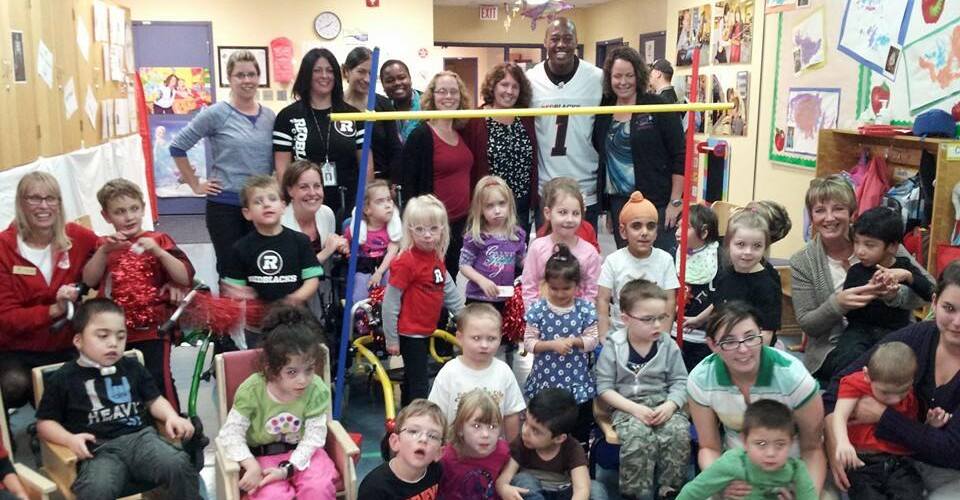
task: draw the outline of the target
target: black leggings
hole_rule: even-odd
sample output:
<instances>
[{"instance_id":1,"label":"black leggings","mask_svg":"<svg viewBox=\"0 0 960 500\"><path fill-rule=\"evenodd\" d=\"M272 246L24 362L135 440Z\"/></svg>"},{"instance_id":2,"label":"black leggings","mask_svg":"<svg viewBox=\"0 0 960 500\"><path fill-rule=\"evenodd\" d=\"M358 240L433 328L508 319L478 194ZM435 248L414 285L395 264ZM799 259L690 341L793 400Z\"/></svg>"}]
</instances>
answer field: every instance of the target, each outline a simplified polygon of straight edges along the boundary
<instances>
[{"instance_id":1,"label":"black leggings","mask_svg":"<svg viewBox=\"0 0 960 500\"><path fill-rule=\"evenodd\" d=\"M207 229L214 248L216 259L216 267L218 275L222 277L224 263L229 259L233 244L242 237L254 229L253 224L242 216L242 207L207 201L205 217Z\"/></svg>"},{"instance_id":2,"label":"black leggings","mask_svg":"<svg viewBox=\"0 0 960 500\"><path fill-rule=\"evenodd\" d=\"M429 356L429 337L416 337L400 335L399 340L400 353L404 364L404 378L401 388L401 407L405 407L415 399L428 397L430 384L428 368Z\"/></svg>"}]
</instances>

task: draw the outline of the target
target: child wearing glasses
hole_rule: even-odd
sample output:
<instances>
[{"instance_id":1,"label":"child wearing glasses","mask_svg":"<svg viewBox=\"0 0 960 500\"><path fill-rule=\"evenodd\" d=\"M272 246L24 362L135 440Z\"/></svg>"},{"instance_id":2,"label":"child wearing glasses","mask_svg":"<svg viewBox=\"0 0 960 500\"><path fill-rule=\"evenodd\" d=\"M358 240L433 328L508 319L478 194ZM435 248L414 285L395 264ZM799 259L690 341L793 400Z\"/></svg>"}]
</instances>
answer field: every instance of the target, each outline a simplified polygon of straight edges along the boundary
<instances>
[{"instance_id":1,"label":"child wearing glasses","mask_svg":"<svg viewBox=\"0 0 960 500\"><path fill-rule=\"evenodd\" d=\"M460 398L455 417L450 425L449 434L450 443L445 446L440 463L443 467L443 477L440 488L440 497L449 500L495 499L495 482L510 458L509 442L501 437L501 428L503 424L499 405L488 391L482 388L476 388L466 393Z\"/></svg>"},{"instance_id":2,"label":"child wearing glasses","mask_svg":"<svg viewBox=\"0 0 960 500\"><path fill-rule=\"evenodd\" d=\"M441 409L436 405L424 399L416 399L399 412L396 419L396 431L387 437L393 457L367 474L359 486L358 499L392 500L429 499L438 498L438 492L443 470L439 462L442 450L446 420Z\"/></svg>"},{"instance_id":3,"label":"child wearing glasses","mask_svg":"<svg viewBox=\"0 0 960 500\"><path fill-rule=\"evenodd\" d=\"M627 246L612 253L604 260L598 282L597 308L599 317L599 334L601 343L604 343L608 333L625 327L621 319L621 306L618 299L625 284L640 278L653 282L663 290L667 299L666 308L671 321L675 310L675 290L680 287L674 262L670 254L654 246L658 233L658 209L638 191L634 191L619 213L619 233Z\"/></svg>"},{"instance_id":4,"label":"child wearing glasses","mask_svg":"<svg viewBox=\"0 0 960 500\"><path fill-rule=\"evenodd\" d=\"M437 327L443 306L452 314L457 314L463 309L464 299L444 262L450 239L447 211L443 203L432 195L422 195L408 200L402 219L404 230L400 253L391 264L388 283L382 307L383 325L387 351L392 355L401 354L405 368L402 386L401 405L405 406L414 400L428 397L429 379L427 368L429 339Z\"/></svg>"},{"instance_id":5,"label":"child wearing glasses","mask_svg":"<svg viewBox=\"0 0 960 500\"><path fill-rule=\"evenodd\" d=\"M620 441L620 494L636 498L654 496L654 485L660 485L656 498L664 498L679 491L686 479L690 452L689 439L689 422L685 413L687 372L680 349L669 335L668 293L650 281L638 279L624 285L620 293L621 317L624 327L610 334L597 362L597 392L601 403L612 408L612 421Z\"/></svg>"}]
</instances>

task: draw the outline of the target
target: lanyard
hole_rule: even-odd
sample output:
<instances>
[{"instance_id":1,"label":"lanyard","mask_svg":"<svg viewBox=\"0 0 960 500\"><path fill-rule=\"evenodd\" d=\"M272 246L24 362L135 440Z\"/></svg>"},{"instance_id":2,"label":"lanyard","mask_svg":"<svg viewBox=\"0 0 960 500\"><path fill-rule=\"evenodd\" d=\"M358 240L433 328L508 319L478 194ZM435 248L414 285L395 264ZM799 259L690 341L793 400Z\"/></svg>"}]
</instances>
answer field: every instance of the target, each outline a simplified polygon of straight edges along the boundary
<instances>
[{"instance_id":1,"label":"lanyard","mask_svg":"<svg viewBox=\"0 0 960 500\"><path fill-rule=\"evenodd\" d=\"M332 120L330 120L328 115L328 124L325 141L322 142L322 146L325 154L325 158L324 163L327 164L329 163L329 156L330 134L332 126ZM321 129L318 121L316 117L316 112L318 112L311 107L313 106L308 106L309 110L318 133L319 137L323 137L323 133Z\"/></svg>"}]
</instances>

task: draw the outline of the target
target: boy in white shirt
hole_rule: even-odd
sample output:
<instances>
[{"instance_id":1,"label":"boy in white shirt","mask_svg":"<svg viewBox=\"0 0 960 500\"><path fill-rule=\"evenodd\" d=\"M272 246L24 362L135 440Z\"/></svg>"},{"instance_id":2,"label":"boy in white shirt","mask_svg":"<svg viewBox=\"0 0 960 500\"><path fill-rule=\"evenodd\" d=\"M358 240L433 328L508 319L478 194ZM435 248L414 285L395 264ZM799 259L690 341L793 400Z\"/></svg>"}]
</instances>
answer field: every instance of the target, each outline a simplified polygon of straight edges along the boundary
<instances>
[{"instance_id":1,"label":"boy in white shirt","mask_svg":"<svg viewBox=\"0 0 960 500\"><path fill-rule=\"evenodd\" d=\"M519 413L526 408L517 379L508 365L494 356L500 344L502 318L491 305L483 303L473 303L467 305L457 317L457 336L462 352L458 357L446 363L436 376L428 399L442 409L449 423L455 418L460 397L475 388L484 388L499 405L503 418L504 437L510 442L518 435L520 426Z\"/></svg>"},{"instance_id":2,"label":"boy in white shirt","mask_svg":"<svg viewBox=\"0 0 960 500\"><path fill-rule=\"evenodd\" d=\"M623 328L618 298L624 285L639 278L653 282L668 293L667 312L673 317L675 310L675 291L679 286L675 264L670 254L653 246L658 234L658 213L656 207L639 192L635 191L619 213L619 230L622 238L627 241L627 246L612 253L603 262L598 283L597 310L600 341L604 342L609 331Z\"/></svg>"}]
</instances>

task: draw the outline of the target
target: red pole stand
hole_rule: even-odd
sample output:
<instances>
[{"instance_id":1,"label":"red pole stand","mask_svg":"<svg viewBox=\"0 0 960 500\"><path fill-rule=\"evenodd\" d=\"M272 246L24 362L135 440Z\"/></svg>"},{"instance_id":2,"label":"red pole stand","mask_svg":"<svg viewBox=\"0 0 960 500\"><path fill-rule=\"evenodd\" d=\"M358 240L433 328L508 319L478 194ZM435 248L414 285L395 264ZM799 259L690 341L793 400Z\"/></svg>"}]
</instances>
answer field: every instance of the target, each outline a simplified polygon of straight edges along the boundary
<instances>
[{"instance_id":1,"label":"red pole stand","mask_svg":"<svg viewBox=\"0 0 960 500\"><path fill-rule=\"evenodd\" d=\"M691 187L694 167L693 163L694 153L694 137L696 126L695 111L688 111L688 126L686 132L686 142L685 167L680 225L683 229L681 232L679 252L680 257L678 270L680 286L676 300L677 308L676 322L677 326L677 343L682 349L683 343L683 333L684 313L687 300L687 291L685 283L685 270L688 244L687 231L689 227L689 207L691 195ZM697 102L699 90L698 86L700 55L699 47L694 50L692 60L692 72L690 94L690 102Z\"/></svg>"}]
</instances>

